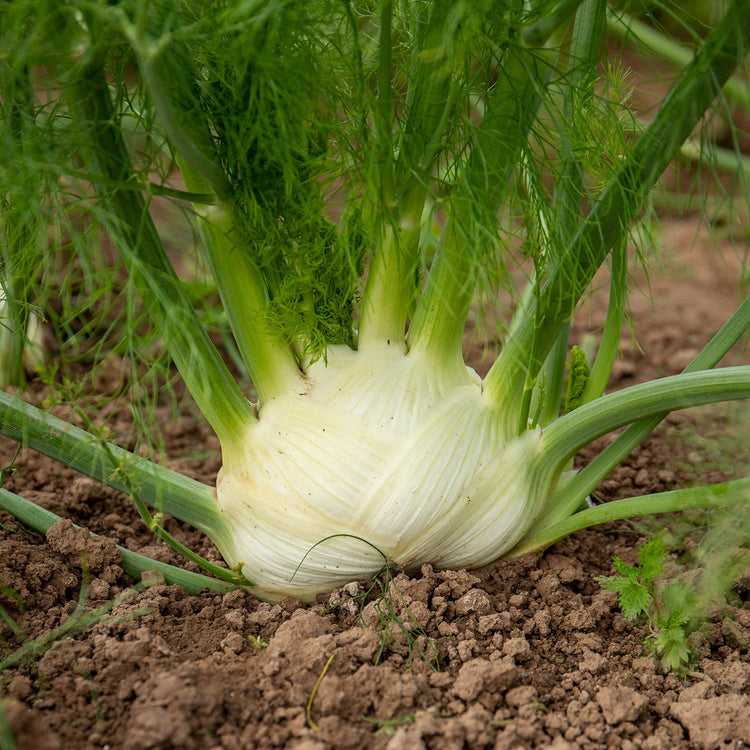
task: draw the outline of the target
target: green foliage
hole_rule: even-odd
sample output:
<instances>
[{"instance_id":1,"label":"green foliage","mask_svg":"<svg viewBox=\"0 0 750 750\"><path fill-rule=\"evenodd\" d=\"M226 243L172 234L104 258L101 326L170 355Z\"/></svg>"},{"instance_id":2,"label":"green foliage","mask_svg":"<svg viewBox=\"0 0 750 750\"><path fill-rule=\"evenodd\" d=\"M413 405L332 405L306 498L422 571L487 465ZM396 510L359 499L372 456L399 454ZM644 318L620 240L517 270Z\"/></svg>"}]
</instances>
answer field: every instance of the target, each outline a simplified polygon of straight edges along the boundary
<instances>
[{"instance_id":1,"label":"green foliage","mask_svg":"<svg viewBox=\"0 0 750 750\"><path fill-rule=\"evenodd\" d=\"M668 553L661 537L653 537L638 549L638 565L630 566L617 556L613 557L613 564L619 575L596 578L603 589L617 594L623 614L630 621L642 615L648 623L651 631L647 642L660 659L662 665L665 669L679 671L684 669L691 659L688 637L695 624L697 599L695 592L689 585L679 580L659 585L657 579L662 573Z\"/></svg>"},{"instance_id":2,"label":"green foliage","mask_svg":"<svg viewBox=\"0 0 750 750\"><path fill-rule=\"evenodd\" d=\"M618 594L619 604L626 618L632 620L642 613L647 611L653 602L654 588L654 580L661 571L667 556L667 551L661 539L657 537L643 544L638 553L638 565L630 566L617 556L613 557L613 564L620 576L602 577L597 579L604 589Z\"/></svg>"},{"instance_id":3,"label":"green foliage","mask_svg":"<svg viewBox=\"0 0 750 750\"><path fill-rule=\"evenodd\" d=\"M681 581L673 581L660 589L661 607L656 610L656 632L651 636L653 645L657 653L661 655L662 663L666 668L679 671L689 662L692 657L687 637L691 631L691 624L695 622L697 596L689 585Z\"/></svg>"},{"instance_id":4,"label":"green foliage","mask_svg":"<svg viewBox=\"0 0 750 750\"><path fill-rule=\"evenodd\" d=\"M355 311L366 261L376 255L383 226L419 221L425 201L442 214L456 216L471 283L482 281L489 300L500 285L511 287L503 246L519 233L513 214L523 215L525 247L534 257L540 288L562 259L560 253L581 222L581 211L616 175L631 147L635 127L622 70L614 63L598 66L600 32L593 32L589 54L557 44L602 10L582 2L575 24L571 1L497 4L446 1L394 3L382 18L379 6L357 0L294 3L265 0L207 3L178 0L109 3L1 1L0 57L9 63L0 75L5 113L0 164L0 185L6 214L34 220L4 223L10 242L30 251L39 275L58 281L70 276L46 249L44 232L57 225L51 244L77 256L86 284L80 295L61 295L101 324L85 326L66 309L55 323L63 352L86 340L86 361L98 366L112 346L138 361L155 347L134 294L111 287L118 265L105 272L96 259L100 228L124 224L107 197L114 191L146 192L145 210L152 210L154 192L174 201L186 197L174 166L186 163L207 183L202 202L221 201L231 210L239 252L259 269L268 303L258 323L307 363L324 354L327 344L355 344ZM72 79L89 75L85 66L105 70L113 125L122 137L121 170L100 175L87 155L93 130L79 127ZM411 309L430 260L403 241L391 262L403 260ZM168 356L143 364L144 372L166 372ZM22 323L29 304L24 290L13 290ZM575 263L562 263L569 288L575 287ZM511 221L498 228L498 208L510 205ZM144 380L135 366L122 378L123 385ZM91 350L107 322L112 326L104 346ZM458 256L446 273L447 277L465 273ZM36 287L30 297L41 306L46 296ZM117 316L99 315L101 308L118 310ZM526 30L540 37L521 42ZM93 270L99 286L89 286Z\"/></svg>"},{"instance_id":5,"label":"green foliage","mask_svg":"<svg viewBox=\"0 0 750 750\"><path fill-rule=\"evenodd\" d=\"M20 125L3 142L1 182L10 212L35 218L33 222L7 222L6 228L24 226L43 230L60 219L76 245L109 219L106 201L93 201L87 180L103 195L114 189L139 190L152 184L174 190L173 154L180 154L230 206L240 238L237 249L262 271L270 303L263 324L287 339L301 342L309 360L321 355L327 344L353 344L353 313L366 252L372 252L382 223L398 222L418 193L444 200L468 169L478 183L487 181L491 150L505 146L509 136L503 126L479 132L466 105L470 97L484 108L488 97L481 76L518 48L515 29L545 15L548 2L526 19L520 3L503 9L484 2L394 3L391 36L392 87L388 113L376 100L378 9L362 2L281 3L274 0L206 3L159 0L111 4L80 2L50 3L27 0L0 4L4 25L0 54L12 63L1 81L4 102ZM129 162L119 176L99 174L80 164L91 145L71 114L75 92L67 86L83 65L105 66L113 104L112 123L122 132ZM472 196L472 207L462 215L462 230L482 269L488 268L486 235L495 233L496 208ZM373 116L386 115L392 159L374 149ZM538 66L541 89L552 67L540 53L526 51L524 64ZM50 92L43 105L27 95L34 88ZM511 89L501 106L525 105ZM392 171L394 196L385 195L386 167ZM116 329L134 333L139 323L135 317ZM524 135L520 131L507 148L512 156ZM490 180L493 189L504 190L507 179ZM509 176L515 165L512 157L501 169ZM344 203L343 221L330 221Z\"/></svg>"}]
</instances>

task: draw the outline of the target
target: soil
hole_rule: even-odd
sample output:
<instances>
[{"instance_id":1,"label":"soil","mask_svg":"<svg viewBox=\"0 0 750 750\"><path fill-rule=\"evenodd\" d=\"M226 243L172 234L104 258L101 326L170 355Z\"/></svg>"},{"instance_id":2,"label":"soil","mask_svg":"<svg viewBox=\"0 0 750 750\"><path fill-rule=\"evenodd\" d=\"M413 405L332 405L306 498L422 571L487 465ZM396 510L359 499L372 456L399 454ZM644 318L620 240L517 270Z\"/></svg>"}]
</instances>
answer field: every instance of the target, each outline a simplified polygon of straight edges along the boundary
<instances>
[{"instance_id":1,"label":"soil","mask_svg":"<svg viewBox=\"0 0 750 750\"><path fill-rule=\"evenodd\" d=\"M665 673L644 645L648 626L624 619L613 595L602 590L595 577L612 574L613 554L635 563L635 550L649 532L637 524L621 522L577 533L541 554L525 555L479 571L436 571L426 565L419 574L352 583L305 605L291 599L272 606L242 592L189 594L154 577L138 591L120 566L116 543L171 564L185 564L143 526L128 499L28 450L14 458L15 446L3 440L0 449L6 487L103 536L92 538L62 520L41 537L0 512L0 602L17 626L0 619L0 660L30 642L38 646L0 674L5 733L0 728L0 746L34 750L82 749L143 750L150 748L210 749L439 748L738 748L750 745L750 607L746 586L738 585L732 603L711 612L687 674ZM691 218L672 222L663 229L662 274L650 277L650 295L634 295L631 312L636 339L628 331L612 387L679 372L737 306L740 263L727 242L722 253ZM597 489L599 498L610 499L683 486L697 480L720 481L742 470L732 459L743 454L741 443L728 453L711 436L725 434L740 414L735 407L674 414ZM173 421L167 404L159 412L171 466L211 483L219 466L218 445L206 425L185 414ZM167 528L204 556L219 561L215 548L198 534L168 519ZM574 333L576 337L601 325L606 307L594 295ZM132 418L125 403L108 414L113 434L127 441ZM608 441L609 435L576 459L581 465ZM475 341L469 355L482 370L481 347ZM727 363L748 362L747 353L738 352ZM44 389L34 384L33 398L42 401ZM209 448L197 460L195 445Z\"/></svg>"}]
</instances>

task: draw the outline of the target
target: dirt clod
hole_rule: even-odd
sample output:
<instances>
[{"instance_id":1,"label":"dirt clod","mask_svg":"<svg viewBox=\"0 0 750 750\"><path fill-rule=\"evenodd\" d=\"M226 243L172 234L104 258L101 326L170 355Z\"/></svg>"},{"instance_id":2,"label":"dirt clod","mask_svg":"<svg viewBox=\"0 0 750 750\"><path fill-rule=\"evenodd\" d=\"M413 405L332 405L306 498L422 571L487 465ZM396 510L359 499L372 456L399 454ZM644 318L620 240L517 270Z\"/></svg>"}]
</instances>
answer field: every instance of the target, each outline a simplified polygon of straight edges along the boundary
<instances>
[{"instance_id":1,"label":"dirt clod","mask_svg":"<svg viewBox=\"0 0 750 750\"><path fill-rule=\"evenodd\" d=\"M608 724L618 724L622 722L635 722L648 703L648 698L631 688L625 687L604 687L597 692L596 699Z\"/></svg>"},{"instance_id":2,"label":"dirt clod","mask_svg":"<svg viewBox=\"0 0 750 750\"><path fill-rule=\"evenodd\" d=\"M712 748L733 741L750 742L750 696L724 695L713 698L692 700L671 704L670 713L687 731L691 741L701 748Z\"/></svg>"}]
</instances>

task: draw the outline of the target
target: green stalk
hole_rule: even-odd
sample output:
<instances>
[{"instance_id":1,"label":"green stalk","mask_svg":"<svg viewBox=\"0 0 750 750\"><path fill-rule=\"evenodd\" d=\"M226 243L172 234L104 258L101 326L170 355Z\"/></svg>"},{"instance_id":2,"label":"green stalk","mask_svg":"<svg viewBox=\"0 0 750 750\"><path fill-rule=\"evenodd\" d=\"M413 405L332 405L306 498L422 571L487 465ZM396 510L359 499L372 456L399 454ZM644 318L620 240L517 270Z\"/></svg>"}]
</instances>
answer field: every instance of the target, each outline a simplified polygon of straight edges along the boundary
<instances>
[{"instance_id":1,"label":"green stalk","mask_svg":"<svg viewBox=\"0 0 750 750\"><path fill-rule=\"evenodd\" d=\"M567 70L567 82L563 104L564 124L573 123L579 115L576 103L592 97L601 47L601 37L606 11L606 0L584 0L577 9L574 24ZM577 155L568 147L567 140L562 138L565 154L559 175L556 180L551 214L555 223L555 239L559 238L560 246L565 246L575 234L579 223L584 170ZM542 380L546 388L546 395L539 419L539 424L544 427L558 417L563 396L563 387L569 340L570 324L564 324L544 362ZM519 421L519 431L525 430L528 423L528 412L522 405ZM557 260L551 252L555 246L549 246L548 251L550 268L554 268ZM535 297L529 294L523 301L527 304ZM519 321L523 313L523 304L517 313ZM527 378L527 383L535 383L539 378Z\"/></svg>"},{"instance_id":2,"label":"green stalk","mask_svg":"<svg viewBox=\"0 0 750 750\"><path fill-rule=\"evenodd\" d=\"M201 221L199 227L208 256L212 272L238 348L253 381L260 405L299 386L300 373L289 345L271 334L266 326L269 299L264 276L238 243L231 208L232 187L213 149L208 121L195 106L197 73L187 50L170 42L167 35L154 42L145 38L148 14L144 11L138 28L129 28L130 40L138 54L139 67L162 124L177 154L177 161L188 191L199 194L215 194L212 206L192 204Z\"/></svg>"},{"instance_id":3,"label":"green stalk","mask_svg":"<svg viewBox=\"0 0 750 750\"><path fill-rule=\"evenodd\" d=\"M24 200L24 196L14 196L9 192L0 203L6 209L2 218L4 241L7 249L3 252L0 283L3 291L5 311L0 322L0 388L4 389L10 385L25 387L26 379L23 357L26 348L31 286L35 277L30 258L34 253L33 226L38 219L36 211L25 210L15 202ZM34 120L33 93L28 69L24 67L15 78L11 89L4 91L5 106L9 109L7 117L9 135L21 155L28 158L28 124ZM37 190L41 187L37 180L36 184Z\"/></svg>"},{"instance_id":4,"label":"green stalk","mask_svg":"<svg viewBox=\"0 0 750 750\"><path fill-rule=\"evenodd\" d=\"M409 349L428 352L437 366L447 368L454 363L462 361L462 345L466 319L475 289L477 272L474 260L465 249L471 243L470 228L456 216L450 216L442 233L441 245L428 275L422 298L418 302L407 336Z\"/></svg>"},{"instance_id":5,"label":"green stalk","mask_svg":"<svg viewBox=\"0 0 750 750\"><path fill-rule=\"evenodd\" d=\"M408 314L416 292L416 271L418 267L421 221L432 167L453 103L451 75L454 61L433 51L440 48L446 33L457 33L455 28L445 29L454 4L439 0L428 6L415 6L415 12L419 14L409 75L409 82L404 109L404 123L398 146L398 157L394 160L391 134L393 109L390 74L390 25L381 24L381 61L379 69L379 92L388 91L388 97L378 96L378 148L382 187L381 191L382 225L378 246L372 260L360 309L358 345L361 350L372 342L402 343Z\"/></svg>"},{"instance_id":6,"label":"green stalk","mask_svg":"<svg viewBox=\"0 0 750 750\"><path fill-rule=\"evenodd\" d=\"M729 400L750 398L750 366L683 373L636 385L607 395L579 407L560 418L547 428L543 434L540 461L546 468L561 467L583 447L595 439L625 424L676 410Z\"/></svg>"},{"instance_id":7,"label":"green stalk","mask_svg":"<svg viewBox=\"0 0 750 750\"><path fill-rule=\"evenodd\" d=\"M612 264L607 314L601 340L591 372L581 397L581 403L586 403L600 397L604 392L608 383L613 365L618 354L627 296L627 240L624 236L612 250Z\"/></svg>"},{"instance_id":8,"label":"green stalk","mask_svg":"<svg viewBox=\"0 0 750 750\"><path fill-rule=\"evenodd\" d=\"M194 594L205 588L224 593L237 589L235 585L154 560L117 545L122 555L121 567L134 578L140 579L144 571L154 570L162 574L167 585L177 584L189 593ZM20 496L0 488L0 509L11 514L22 523L40 533L45 534L50 527L60 520L59 516Z\"/></svg>"},{"instance_id":9,"label":"green stalk","mask_svg":"<svg viewBox=\"0 0 750 750\"><path fill-rule=\"evenodd\" d=\"M486 397L504 412L518 411L516 393L522 388L529 369L535 374L541 366L562 327L570 318L575 306L612 246L623 234L649 191L705 112L746 51L750 40L750 0L735 0L722 21L711 33L703 46L676 81L655 117L589 215L587 220L565 250L538 298L532 303L485 378L484 387Z\"/></svg>"},{"instance_id":10,"label":"green stalk","mask_svg":"<svg viewBox=\"0 0 750 750\"><path fill-rule=\"evenodd\" d=\"M215 492L211 487L151 462L117 446L103 441L82 430L40 410L4 392L0 392L0 434L16 441L117 490L127 493L134 490L143 501L158 510L186 522L214 538L221 533L223 522L216 500Z\"/></svg>"},{"instance_id":11,"label":"green stalk","mask_svg":"<svg viewBox=\"0 0 750 750\"><path fill-rule=\"evenodd\" d=\"M369 268L366 285L360 307L360 318L358 332L358 349L365 349L370 342L385 341L399 345L403 340L405 321L414 285L413 276L416 251L409 225L399 226L399 212L395 196L395 188L393 135L394 119L392 81L392 23L393 5L391 0L385 0L380 7L379 49L377 82L378 86L374 111L377 176L379 183L379 206L382 218L378 243ZM402 228L411 236L401 237ZM417 228L422 214L416 217ZM415 223L412 216L409 223Z\"/></svg>"},{"instance_id":12,"label":"green stalk","mask_svg":"<svg viewBox=\"0 0 750 750\"><path fill-rule=\"evenodd\" d=\"M631 424L582 470L562 486L552 502L549 511L536 523L535 528L543 528L570 516L601 480L623 461L668 414L665 409L661 412ZM732 347L750 328L750 297L748 297L721 329L685 369L683 373L688 373L712 370Z\"/></svg>"},{"instance_id":13,"label":"green stalk","mask_svg":"<svg viewBox=\"0 0 750 750\"><path fill-rule=\"evenodd\" d=\"M26 377L23 359L27 341L28 315L28 276L21 276L14 267L13 257L17 252L11 247L8 257L3 265L3 277L1 281L4 310L0 314L0 390L12 385L26 388Z\"/></svg>"},{"instance_id":14,"label":"green stalk","mask_svg":"<svg viewBox=\"0 0 750 750\"><path fill-rule=\"evenodd\" d=\"M692 51L679 43L662 34L651 26L638 20L625 12L620 11L616 14L611 10L607 11L607 32L617 38L627 42L635 41L663 60L672 64L679 69L686 67L692 61ZM724 93L730 101L745 109L750 109L750 88L747 82L736 76L731 76L725 83L723 89Z\"/></svg>"},{"instance_id":15,"label":"green stalk","mask_svg":"<svg viewBox=\"0 0 750 750\"><path fill-rule=\"evenodd\" d=\"M262 273L235 241L236 235L229 207L223 205L215 207L195 207L201 218L201 232L207 251L212 271L236 342L258 394L260 407L272 399L299 389L302 377L290 345L273 334L267 327L269 299Z\"/></svg>"},{"instance_id":16,"label":"green stalk","mask_svg":"<svg viewBox=\"0 0 750 750\"><path fill-rule=\"evenodd\" d=\"M523 40L526 45L531 46L541 46L557 28L563 25L576 11L581 4L582 0L561 0L549 11L545 12L541 19L537 21L526 29L523 34Z\"/></svg>"},{"instance_id":17,"label":"green stalk","mask_svg":"<svg viewBox=\"0 0 750 750\"><path fill-rule=\"evenodd\" d=\"M180 542L160 524L162 514L152 515L140 495L132 479L127 471L120 474L127 488L127 492L141 518L149 529L161 540L168 544L184 557L218 578L235 585L251 585L250 581L244 577L239 569L230 571L205 559ZM118 462L105 441L99 441L103 452L109 460L111 466L117 466ZM91 428L90 424L86 426Z\"/></svg>"},{"instance_id":18,"label":"green stalk","mask_svg":"<svg viewBox=\"0 0 750 750\"><path fill-rule=\"evenodd\" d=\"M428 5L414 5L414 12L419 14L408 75L408 86L403 116L404 122L395 166L397 199L399 200L417 187L423 192L430 178L434 158L443 141L443 136L454 102L454 68L463 60L457 59L456 48L461 49L459 26L465 17L456 15L464 12L451 0L435 0Z\"/></svg>"},{"instance_id":19,"label":"green stalk","mask_svg":"<svg viewBox=\"0 0 750 750\"><path fill-rule=\"evenodd\" d=\"M226 449L240 440L255 417L253 409L240 390L206 333L192 307L188 296L170 264L141 193L132 190L102 189L95 185L108 212L108 228L150 315L156 324L189 390ZM91 171L126 184L134 180L133 170L115 118L101 61L96 57L81 64L67 82L72 110L79 121L88 150L86 157Z\"/></svg>"},{"instance_id":20,"label":"green stalk","mask_svg":"<svg viewBox=\"0 0 750 750\"><path fill-rule=\"evenodd\" d=\"M380 12L378 75L378 86L375 110L377 154L379 172L382 206L387 209L394 204L393 168L393 118L394 120L392 81L392 25L393 5L392 0L384 0L381 5Z\"/></svg>"},{"instance_id":21,"label":"green stalk","mask_svg":"<svg viewBox=\"0 0 750 750\"><path fill-rule=\"evenodd\" d=\"M201 220L200 229L211 267L236 343L250 374L261 405L299 385L300 375L291 347L270 334L265 325L269 300L264 278L257 267L238 245L231 209L232 187L213 150L208 122L195 107L185 103L194 101L197 75L188 51L169 42L167 36L152 42L145 38L148 15L144 10L138 28L128 27L129 37L138 55L140 70L163 126L177 154L177 161L189 192L216 195L212 206L193 205Z\"/></svg>"},{"instance_id":22,"label":"green stalk","mask_svg":"<svg viewBox=\"0 0 750 750\"><path fill-rule=\"evenodd\" d=\"M444 230L442 243L428 275L423 294L418 303L408 335L408 347L430 352L437 362L450 363L460 356L466 318L473 296L477 274L477 262L486 255L487 248L493 241L481 227L492 226L512 174L516 167L521 149L535 120L543 89L551 68L544 54L524 49L513 48L508 51L500 80L491 93L456 195L451 202L451 214Z\"/></svg>"},{"instance_id":23,"label":"green stalk","mask_svg":"<svg viewBox=\"0 0 750 750\"><path fill-rule=\"evenodd\" d=\"M181 120L163 81L163 69L165 62L160 54L161 48L157 45L144 49L138 46L140 69L144 81L159 113L161 123L168 135L173 146L186 162L210 185L213 192L222 200L227 200L231 195L231 187L225 173L215 160L206 155L206 150L196 145L194 134L187 131L180 121ZM178 80L187 75L187 71L180 71L169 80Z\"/></svg>"},{"instance_id":24,"label":"green stalk","mask_svg":"<svg viewBox=\"0 0 750 750\"><path fill-rule=\"evenodd\" d=\"M576 12L566 75L566 85L563 104L564 127L581 116L577 106L593 97L595 83L597 79L597 67L601 56L602 34L606 12L606 0L584 0ZM559 177L555 181L552 212L557 230L564 243L568 243L575 234L580 220L580 206L582 194L584 170L579 158L570 146L567 138L563 137L564 158Z\"/></svg>"},{"instance_id":25,"label":"green stalk","mask_svg":"<svg viewBox=\"0 0 750 750\"><path fill-rule=\"evenodd\" d=\"M382 342L403 347L407 315L414 298L416 287L415 281L418 256L422 208L416 200L413 208L396 211L391 221L384 217L381 223L379 241L368 270L367 281L360 307L360 319L358 335L358 349L365 350L371 343Z\"/></svg>"},{"instance_id":26,"label":"green stalk","mask_svg":"<svg viewBox=\"0 0 750 750\"><path fill-rule=\"evenodd\" d=\"M268 290L261 272L239 245L230 206L225 203L216 206L194 205L194 210L200 218L199 226L216 284L236 343L257 392L260 406L272 399L298 388L301 381L301 374L290 346L270 331L266 322L269 304ZM182 159L177 159L186 185L191 192L203 192L211 186Z\"/></svg>"},{"instance_id":27,"label":"green stalk","mask_svg":"<svg viewBox=\"0 0 750 750\"><path fill-rule=\"evenodd\" d=\"M683 489L612 501L579 512L543 530L525 538L522 542L510 551L507 556L515 556L544 549L561 539L579 530L611 521L634 518L640 516L700 509L716 508L739 502L747 503L750 498L750 478L717 484Z\"/></svg>"},{"instance_id":28,"label":"green stalk","mask_svg":"<svg viewBox=\"0 0 750 750\"><path fill-rule=\"evenodd\" d=\"M543 380L545 384L546 396L540 412L538 423L543 428L558 418L561 406L565 376L565 368L567 357L570 327L568 325L563 327L545 362L543 369Z\"/></svg>"}]
</instances>

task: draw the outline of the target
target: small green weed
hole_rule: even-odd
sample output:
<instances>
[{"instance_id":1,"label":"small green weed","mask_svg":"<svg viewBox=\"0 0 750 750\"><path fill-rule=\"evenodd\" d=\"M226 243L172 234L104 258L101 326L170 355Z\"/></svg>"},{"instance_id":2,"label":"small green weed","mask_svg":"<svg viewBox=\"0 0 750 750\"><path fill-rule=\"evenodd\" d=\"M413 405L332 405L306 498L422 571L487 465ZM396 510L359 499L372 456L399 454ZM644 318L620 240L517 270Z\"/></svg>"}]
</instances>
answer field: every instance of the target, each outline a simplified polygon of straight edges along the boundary
<instances>
[{"instance_id":1,"label":"small green weed","mask_svg":"<svg viewBox=\"0 0 750 750\"><path fill-rule=\"evenodd\" d=\"M409 723L416 719L416 714L411 713L391 719L384 719L384 720L372 718L366 716L362 716L362 720L366 722L378 725L378 729L373 734L384 734L392 737L396 733L398 726Z\"/></svg>"},{"instance_id":2,"label":"small green weed","mask_svg":"<svg viewBox=\"0 0 750 750\"><path fill-rule=\"evenodd\" d=\"M21 637L21 627L15 619L4 606L0 603L0 622L9 630L11 635L17 638ZM0 600L14 600L19 614L23 614L24 610L23 602L19 592L13 588L0 584ZM8 642L0 629L0 651L5 650L8 646Z\"/></svg>"},{"instance_id":3,"label":"small green weed","mask_svg":"<svg viewBox=\"0 0 750 750\"><path fill-rule=\"evenodd\" d=\"M624 616L630 621L643 616L652 631L647 640L649 647L655 652L664 668L679 671L684 671L692 658L688 638L693 629L698 598L692 587L681 581L673 581L659 586L657 579L663 570L668 552L661 537L654 537L638 549L638 565L630 566L617 556L612 559L618 575L597 577L598 581L604 590L616 593Z\"/></svg>"},{"instance_id":4,"label":"small green weed","mask_svg":"<svg viewBox=\"0 0 750 750\"><path fill-rule=\"evenodd\" d=\"M436 646L424 628L413 615L399 590L385 554L365 539L350 534L335 534L320 540L307 551L297 567L292 578L300 568L311 551L320 544L339 537L350 537L358 540L371 547L383 556L384 566L371 578L371 585L359 594L346 601L358 601L359 605L358 617L361 624L366 627L363 616L364 609L374 592L379 592L374 605L379 621L378 630L380 638L380 646L373 662L377 665L387 651L397 652L406 650L405 660L407 669L411 669L412 662L415 650L434 672L440 672L440 665ZM343 605L345 600L341 600L325 609L321 614L325 614Z\"/></svg>"},{"instance_id":5,"label":"small green weed","mask_svg":"<svg viewBox=\"0 0 750 750\"><path fill-rule=\"evenodd\" d=\"M437 648L433 640L411 612L396 583L390 568L386 565L382 576L375 576L370 591L378 587L381 592L375 604L375 610L379 619L380 647L376 657L376 665L387 651L401 651L405 645L406 655L406 668L410 670L415 651L433 672L440 672L440 665ZM363 619L361 610L359 619Z\"/></svg>"},{"instance_id":6,"label":"small green weed","mask_svg":"<svg viewBox=\"0 0 750 750\"><path fill-rule=\"evenodd\" d=\"M360 593L348 599L340 600L321 613L325 614L344 605L348 601L357 601L359 610L358 619L362 626L367 627L363 615L366 604L374 600L374 609L378 618L377 629L380 640L379 647L374 659L376 666L388 652L404 653L406 669L410 671L415 653L435 672L439 672L440 668L437 647L428 633L413 615L398 587L392 571L388 565L384 565L382 569L370 580L370 584Z\"/></svg>"},{"instance_id":7,"label":"small green weed","mask_svg":"<svg viewBox=\"0 0 750 750\"><path fill-rule=\"evenodd\" d=\"M268 647L269 643L256 636L251 635L247 637L251 644L255 649L262 650Z\"/></svg>"}]
</instances>

